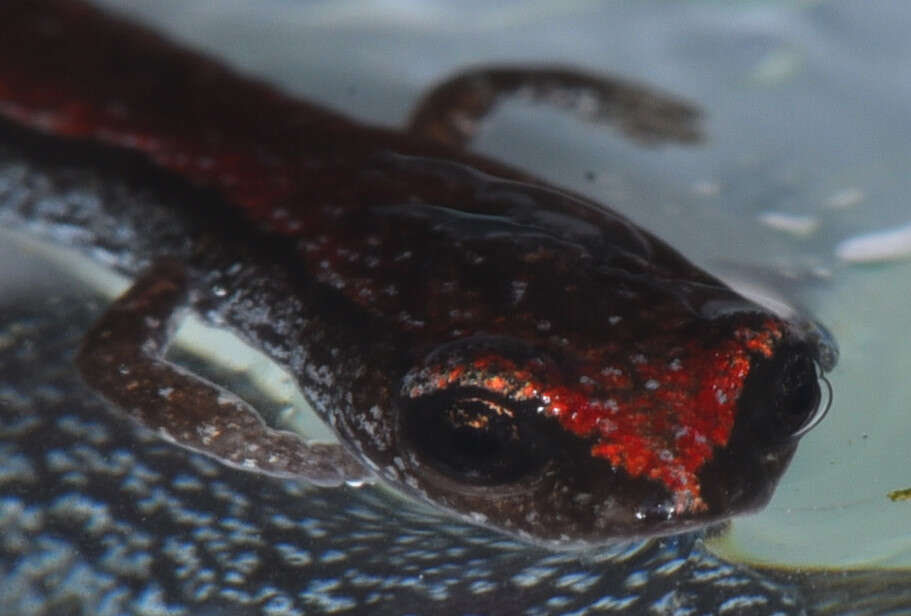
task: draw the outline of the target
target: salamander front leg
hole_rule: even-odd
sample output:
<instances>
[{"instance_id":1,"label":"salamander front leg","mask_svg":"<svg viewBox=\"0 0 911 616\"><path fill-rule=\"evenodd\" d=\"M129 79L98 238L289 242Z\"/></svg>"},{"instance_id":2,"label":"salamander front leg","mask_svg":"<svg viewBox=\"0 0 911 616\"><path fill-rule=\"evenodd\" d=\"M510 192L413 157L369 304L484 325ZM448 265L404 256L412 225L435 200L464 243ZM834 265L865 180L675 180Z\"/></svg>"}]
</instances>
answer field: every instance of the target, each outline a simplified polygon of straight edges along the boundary
<instances>
[{"instance_id":1,"label":"salamander front leg","mask_svg":"<svg viewBox=\"0 0 911 616\"><path fill-rule=\"evenodd\" d=\"M163 359L171 333L174 313L184 303L187 291L187 276L181 264L165 259L148 269L123 296L112 305L87 335L77 360L80 371L88 384L139 422L176 444L209 455L230 466L285 477L300 477L318 485L338 485L346 481L366 480L365 468L338 444L308 444L294 434L270 428L250 406L229 392L185 371Z\"/></svg>"},{"instance_id":2,"label":"salamander front leg","mask_svg":"<svg viewBox=\"0 0 911 616\"><path fill-rule=\"evenodd\" d=\"M631 82L583 73L572 69L556 67L519 68L513 67L480 67L460 74L440 84L425 96L412 114L409 129L414 133L452 146L466 146L476 133L480 122L505 98L520 96L570 110L586 120L616 125L628 138L649 145L669 141L687 143L699 142L703 137L698 122L701 112L690 104Z\"/></svg>"}]
</instances>

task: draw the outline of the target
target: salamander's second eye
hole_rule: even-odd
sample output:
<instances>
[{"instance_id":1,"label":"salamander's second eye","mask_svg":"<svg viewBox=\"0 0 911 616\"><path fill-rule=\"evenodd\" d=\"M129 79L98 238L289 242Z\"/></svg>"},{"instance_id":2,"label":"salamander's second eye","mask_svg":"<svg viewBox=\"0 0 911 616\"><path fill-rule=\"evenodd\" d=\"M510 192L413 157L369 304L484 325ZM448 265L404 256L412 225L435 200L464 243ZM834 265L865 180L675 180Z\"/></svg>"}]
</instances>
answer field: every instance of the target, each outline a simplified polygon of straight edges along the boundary
<instances>
[{"instance_id":1,"label":"salamander's second eye","mask_svg":"<svg viewBox=\"0 0 911 616\"><path fill-rule=\"evenodd\" d=\"M422 463L453 479L478 485L497 485L518 481L540 471L549 458L544 442L535 428L536 418L528 416L511 401L493 398L485 391L459 389L455 391L446 391L407 401L400 415L400 434L407 442Z\"/></svg>"},{"instance_id":2,"label":"salamander's second eye","mask_svg":"<svg viewBox=\"0 0 911 616\"><path fill-rule=\"evenodd\" d=\"M775 415L774 419L782 437L789 438L801 435L811 426L815 424L820 405L821 395L816 367L812 359L804 354L785 355L777 369L777 376L772 404Z\"/></svg>"},{"instance_id":3,"label":"salamander's second eye","mask_svg":"<svg viewBox=\"0 0 911 616\"><path fill-rule=\"evenodd\" d=\"M812 355L804 344L782 347L772 359L760 362L752 372L745 386L742 398L750 410L747 414L750 427L748 433L761 438L762 442L776 444L798 438L818 423L825 413L825 408L820 408L822 399L819 375Z\"/></svg>"}]
</instances>

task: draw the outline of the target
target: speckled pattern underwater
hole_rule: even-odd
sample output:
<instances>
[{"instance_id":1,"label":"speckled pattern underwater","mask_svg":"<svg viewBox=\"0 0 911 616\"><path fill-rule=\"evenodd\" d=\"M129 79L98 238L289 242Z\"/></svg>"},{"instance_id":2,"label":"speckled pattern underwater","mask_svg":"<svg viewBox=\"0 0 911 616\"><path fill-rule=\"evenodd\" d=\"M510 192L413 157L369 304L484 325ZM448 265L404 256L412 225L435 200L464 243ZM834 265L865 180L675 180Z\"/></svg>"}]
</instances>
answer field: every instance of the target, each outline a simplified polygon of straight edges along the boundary
<instances>
[{"instance_id":1,"label":"speckled pattern underwater","mask_svg":"<svg viewBox=\"0 0 911 616\"><path fill-rule=\"evenodd\" d=\"M611 204L711 268L719 262L773 274L778 285L822 316L842 345L843 363L833 376L837 400L829 419L811 435L768 511L734 523L716 538L693 534L583 554L550 552L447 519L373 488L315 488L235 471L162 442L114 414L83 384L71 362L84 332L109 301L30 243L2 232L0 251L0 614L602 614L882 614L909 610L906 503L886 496L907 486L907 454L892 434L906 434L902 397L903 346L881 331L906 331L907 316L894 308L906 292L908 267L888 252L876 269L857 267L842 240L906 222L906 170L911 152L901 133L911 87L890 79L911 56L911 47L895 26L909 9L869 11L849 2L753 3L735 8L696 3L670 8L662 3L619 3L603 8L536 3L494 10L478 5L471 20L443 2L424 5L268 2L234 2L215 12L174 2L105 2L282 86L365 119L397 124L418 91L454 68L489 59L558 61L647 80L698 102L706 112L707 146L695 151L638 148L544 109L508 107L481 136L479 149ZM18 213L31 208L67 213L53 230L32 228L33 235L79 245L86 230L64 222L100 199L146 207L154 226L157 194L86 166L38 161L13 146L0 147L0 224L30 231ZM114 237L106 259L135 238L118 237L113 221L88 233ZM846 497L845 481L864 483ZM886 367L870 357L895 357Z\"/></svg>"}]
</instances>

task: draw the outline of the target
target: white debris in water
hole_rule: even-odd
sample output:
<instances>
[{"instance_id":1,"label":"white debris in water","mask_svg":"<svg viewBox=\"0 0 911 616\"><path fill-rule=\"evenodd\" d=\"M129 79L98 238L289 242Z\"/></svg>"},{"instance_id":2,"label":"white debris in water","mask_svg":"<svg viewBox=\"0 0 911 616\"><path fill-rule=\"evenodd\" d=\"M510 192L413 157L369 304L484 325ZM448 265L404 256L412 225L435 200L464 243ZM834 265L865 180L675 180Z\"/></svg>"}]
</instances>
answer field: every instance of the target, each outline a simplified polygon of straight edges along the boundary
<instances>
[{"instance_id":1,"label":"white debris in water","mask_svg":"<svg viewBox=\"0 0 911 616\"><path fill-rule=\"evenodd\" d=\"M771 51L763 56L753 68L750 75L750 79L754 84L767 87L780 85L794 78L804 66L804 56L796 50L783 47Z\"/></svg>"},{"instance_id":2,"label":"white debris in water","mask_svg":"<svg viewBox=\"0 0 911 616\"><path fill-rule=\"evenodd\" d=\"M835 253L841 260L853 263L868 263L893 261L911 257L911 222L901 227L895 227L857 236L844 240L836 246Z\"/></svg>"},{"instance_id":3,"label":"white debris in water","mask_svg":"<svg viewBox=\"0 0 911 616\"><path fill-rule=\"evenodd\" d=\"M812 216L793 214L782 212L771 211L762 213L758 216L758 220L763 224L775 230L785 232L798 237L807 237L816 231L819 225L818 219Z\"/></svg>"},{"instance_id":4,"label":"white debris in water","mask_svg":"<svg viewBox=\"0 0 911 616\"><path fill-rule=\"evenodd\" d=\"M865 193L860 189L855 187L850 187L845 189L837 191L828 197L825 202L825 206L834 210L843 210L851 208L861 203L866 197Z\"/></svg>"},{"instance_id":5,"label":"white debris in water","mask_svg":"<svg viewBox=\"0 0 911 616\"><path fill-rule=\"evenodd\" d=\"M703 179L694 183L692 189L695 194L701 197L713 197L719 195L721 191L721 186L719 182L707 179Z\"/></svg>"}]
</instances>

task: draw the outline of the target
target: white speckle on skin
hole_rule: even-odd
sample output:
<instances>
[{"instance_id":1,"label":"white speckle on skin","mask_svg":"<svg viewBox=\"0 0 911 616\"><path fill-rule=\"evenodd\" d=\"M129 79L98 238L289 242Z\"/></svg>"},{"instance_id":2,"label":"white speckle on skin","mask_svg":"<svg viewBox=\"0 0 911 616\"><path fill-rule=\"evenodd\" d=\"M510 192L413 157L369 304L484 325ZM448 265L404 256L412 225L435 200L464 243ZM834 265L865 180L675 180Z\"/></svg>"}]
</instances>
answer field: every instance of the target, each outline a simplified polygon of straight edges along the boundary
<instances>
[{"instance_id":1,"label":"white speckle on skin","mask_svg":"<svg viewBox=\"0 0 911 616\"><path fill-rule=\"evenodd\" d=\"M579 505L585 505L591 502L592 498L592 495L588 493L580 493L573 496L573 502Z\"/></svg>"},{"instance_id":2,"label":"white speckle on skin","mask_svg":"<svg viewBox=\"0 0 911 616\"><path fill-rule=\"evenodd\" d=\"M210 424L206 424L197 428L197 433L201 441L205 445L210 444L212 439L218 436L219 430L214 426Z\"/></svg>"},{"instance_id":3,"label":"white speckle on skin","mask_svg":"<svg viewBox=\"0 0 911 616\"><path fill-rule=\"evenodd\" d=\"M514 303L519 303L523 298L526 292L528 285L528 281L515 280L511 282L513 295L513 299Z\"/></svg>"},{"instance_id":4,"label":"white speckle on skin","mask_svg":"<svg viewBox=\"0 0 911 616\"><path fill-rule=\"evenodd\" d=\"M320 386L328 388L334 386L334 379L331 371L327 365L323 365L316 367L308 365L306 369L307 376Z\"/></svg>"}]
</instances>

